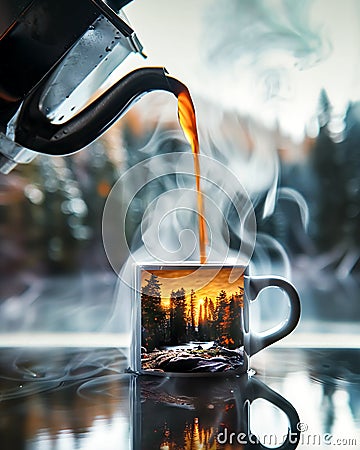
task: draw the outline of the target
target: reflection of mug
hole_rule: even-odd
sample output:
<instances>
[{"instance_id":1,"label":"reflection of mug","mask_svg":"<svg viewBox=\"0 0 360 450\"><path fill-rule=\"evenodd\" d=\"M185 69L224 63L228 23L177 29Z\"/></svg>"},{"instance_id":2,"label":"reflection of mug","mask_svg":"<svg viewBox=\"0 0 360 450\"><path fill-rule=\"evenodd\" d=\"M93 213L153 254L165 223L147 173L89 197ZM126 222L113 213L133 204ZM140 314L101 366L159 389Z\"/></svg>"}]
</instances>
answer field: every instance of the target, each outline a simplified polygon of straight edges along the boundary
<instances>
[{"instance_id":1,"label":"reflection of mug","mask_svg":"<svg viewBox=\"0 0 360 450\"><path fill-rule=\"evenodd\" d=\"M214 449L268 449L267 445L282 449L296 449L301 435L297 429L299 421L298 413L289 402L254 377L249 377L245 374L241 376L205 381L200 378L190 379L168 378L162 379L144 376L134 378L134 404L133 450L186 449L210 448ZM274 429L271 438L267 435L256 437L251 431L251 421L254 417L250 413L251 405L255 399L263 399L272 404L287 416L289 426L285 429Z\"/></svg>"},{"instance_id":2,"label":"reflection of mug","mask_svg":"<svg viewBox=\"0 0 360 450\"><path fill-rule=\"evenodd\" d=\"M136 300L134 304L134 331L132 353L132 363L134 370L140 373L190 375L245 373L249 368L249 357L290 333L296 326L300 317L300 301L295 288L285 279L278 277L250 277L245 266L222 266L213 264L199 265L194 264L174 265L137 265L135 285L136 289ZM250 330L249 319L251 303L265 287L278 287L287 294L289 308L287 318L276 327L261 333Z\"/></svg>"}]
</instances>

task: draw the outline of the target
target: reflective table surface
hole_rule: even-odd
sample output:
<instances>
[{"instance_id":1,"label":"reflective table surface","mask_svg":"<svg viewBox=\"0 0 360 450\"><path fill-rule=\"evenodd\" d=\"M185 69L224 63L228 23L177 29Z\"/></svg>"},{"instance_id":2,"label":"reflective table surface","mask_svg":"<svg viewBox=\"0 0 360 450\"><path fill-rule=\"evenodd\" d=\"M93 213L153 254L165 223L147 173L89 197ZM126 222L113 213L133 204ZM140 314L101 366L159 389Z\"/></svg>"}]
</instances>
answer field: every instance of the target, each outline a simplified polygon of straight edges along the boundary
<instances>
[{"instance_id":1,"label":"reflective table surface","mask_svg":"<svg viewBox=\"0 0 360 450\"><path fill-rule=\"evenodd\" d=\"M268 348L251 360L255 374L240 377L211 379L180 379L160 377L140 377L127 372L127 361L120 348L68 348L1 348L0 353L0 446L1 450L36 449L100 449L104 450L147 449L230 449L279 447L287 439L282 448L323 449L335 446L346 449L360 447L360 349ZM263 447L250 443L256 439ZM289 425L294 435L288 434Z\"/></svg>"}]
</instances>

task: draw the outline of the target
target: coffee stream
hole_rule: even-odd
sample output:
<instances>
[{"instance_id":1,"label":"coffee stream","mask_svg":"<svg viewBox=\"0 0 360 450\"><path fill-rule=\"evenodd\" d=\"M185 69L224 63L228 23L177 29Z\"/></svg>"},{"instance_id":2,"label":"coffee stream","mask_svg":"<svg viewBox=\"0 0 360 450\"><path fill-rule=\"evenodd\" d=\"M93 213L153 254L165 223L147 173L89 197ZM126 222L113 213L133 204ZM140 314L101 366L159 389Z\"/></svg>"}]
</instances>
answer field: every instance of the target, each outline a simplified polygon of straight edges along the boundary
<instances>
[{"instance_id":1,"label":"coffee stream","mask_svg":"<svg viewBox=\"0 0 360 450\"><path fill-rule=\"evenodd\" d=\"M178 112L179 122L191 146L194 157L194 169L196 181L198 218L199 234L200 264L206 263L206 249L207 239L206 224L204 214L203 194L202 193L200 183L201 177L200 179L199 142L197 130L195 110L190 94L187 89L186 89L178 94Z\"/></svg>"}]
</instances>

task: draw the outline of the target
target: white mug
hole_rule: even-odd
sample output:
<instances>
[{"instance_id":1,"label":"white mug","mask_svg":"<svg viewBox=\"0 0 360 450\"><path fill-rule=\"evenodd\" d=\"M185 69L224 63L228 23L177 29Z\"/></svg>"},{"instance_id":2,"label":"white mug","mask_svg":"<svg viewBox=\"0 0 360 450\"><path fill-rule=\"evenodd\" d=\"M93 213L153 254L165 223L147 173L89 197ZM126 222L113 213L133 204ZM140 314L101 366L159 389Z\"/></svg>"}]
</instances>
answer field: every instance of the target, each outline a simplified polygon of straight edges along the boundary
<instances>
[{"instance_id":1,"label":"white mug","mask_svg":"<svg viewBox=\"0 0 360 450\"><path fill-rule=\"evenodd\" d=\"M283 278L272 276L250 276L248 267L239 265L228 265L188 263L184 264L137 264L135 270L135 288L136 297L133 301L133 332L131 352L132 369L138 373L162 375L196 376L246 373L249 369L249 358L264 348L288 335L296 326L300 317L300 302L298 294L293 285ZM259 334L250 328L251 304L255 301L260 292L267 287L278 287L287 294L288 312L286 319L277 326Z\"/></svg>"}]
</instances>

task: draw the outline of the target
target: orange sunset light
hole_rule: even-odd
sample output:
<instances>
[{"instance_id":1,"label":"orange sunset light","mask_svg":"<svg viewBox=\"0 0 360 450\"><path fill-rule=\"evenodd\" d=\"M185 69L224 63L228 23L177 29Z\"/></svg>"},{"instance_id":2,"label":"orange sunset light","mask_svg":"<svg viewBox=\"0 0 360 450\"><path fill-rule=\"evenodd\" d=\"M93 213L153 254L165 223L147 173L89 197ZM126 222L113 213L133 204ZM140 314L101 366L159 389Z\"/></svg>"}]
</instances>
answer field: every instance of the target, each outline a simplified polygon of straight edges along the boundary
<instances>
[{"instance_id":1,"label":"orange sunset light","mask_svg":"<svg viewBox=\"0 0 360 450\"><path fill-rule=\"evenodd\" d=\"M161 291L162 303L164 307L168 307L170 303L170 298L171 292L179 289L184 288L186 293L187 304L189 301L192 288L196 294L196 303L195 305L198 309L206 297L210 298L215 302L216 298L221 290L225 290L228 296L237 292L244 286L243 275L243 268L216 268L204 266L200 268L169 268L160 270L158 269L151 269L142 272L141 283L141 287L146 284L146 279L149 279L151 273L156 275L161 285Z\"/></svg>"}]
</instances>

